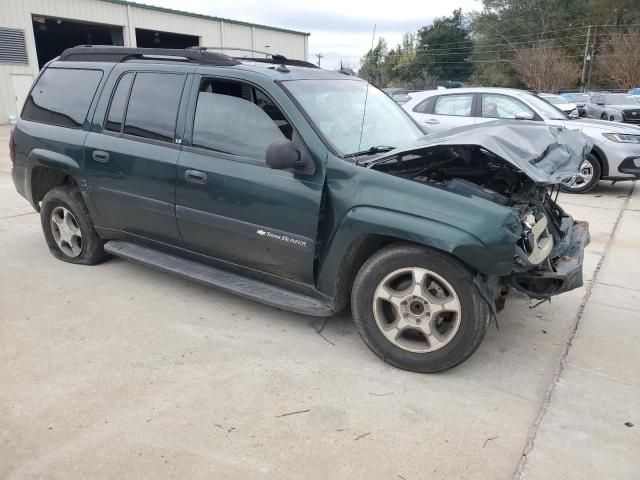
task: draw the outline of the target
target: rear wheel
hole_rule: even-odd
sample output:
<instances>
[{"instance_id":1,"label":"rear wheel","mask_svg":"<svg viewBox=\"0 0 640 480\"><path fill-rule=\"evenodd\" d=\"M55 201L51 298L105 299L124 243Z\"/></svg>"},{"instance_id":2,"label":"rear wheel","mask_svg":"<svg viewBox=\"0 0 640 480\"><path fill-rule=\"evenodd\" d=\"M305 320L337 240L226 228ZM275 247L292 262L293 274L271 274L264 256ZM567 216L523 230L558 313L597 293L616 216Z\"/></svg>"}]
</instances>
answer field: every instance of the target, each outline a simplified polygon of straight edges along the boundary
<instances>
[{"instance_id":1,"label":"rear wheel","mask_svg":"<svg viewBox=\"0 0 640 480\"><path fill-rule=\"evenodd\" d=\"M358 332L371 350L386 362L403 369L419 372L437 372L451 368L463 362L477 349L485 335L488 324L488 307L473 281L473 273L455 259L443 253L412 245L391 245L374 254L362 267L355 280L352 295L352 312Z\"/></svg>"},{"instance_id":2,"label":"rear wheel","mask_svg":"<svg viewBox=\"0 0 640 480\"><path fill-rule=\"evenodd\" d=\"M607 120L607 116L606 113L602 113L600 118L602 119L600 120L605 120L605 121Z\"/></svg>"},{"instance_id":3,"label":"rear wheel","mask_svg":"<svg viewBox=\"0 0 640 480\"><path fill-rule=\"evenodd\" d=\"M586 193L593 189L600 179L601 173L601 167L599 161L593 154L589 154L587 158L581 163L579 170L580 174L579 175L564 183L561 187L562 190L569 193Z\"/></svg>"},{"instance_id":4,"label":"rear wheel","mask_svg":"<svg viewBox=\"0 0 640 480\"><path fill-rule=\"evenodd\" d=\"M50 251L56 258L71 263L91 265L104 261L108 256L103 248L103 242L96 232L83 199L77 187L69 185L52 188L44 197L41 206L41 222L45 238Z\"/></svg>"}]
</instances>

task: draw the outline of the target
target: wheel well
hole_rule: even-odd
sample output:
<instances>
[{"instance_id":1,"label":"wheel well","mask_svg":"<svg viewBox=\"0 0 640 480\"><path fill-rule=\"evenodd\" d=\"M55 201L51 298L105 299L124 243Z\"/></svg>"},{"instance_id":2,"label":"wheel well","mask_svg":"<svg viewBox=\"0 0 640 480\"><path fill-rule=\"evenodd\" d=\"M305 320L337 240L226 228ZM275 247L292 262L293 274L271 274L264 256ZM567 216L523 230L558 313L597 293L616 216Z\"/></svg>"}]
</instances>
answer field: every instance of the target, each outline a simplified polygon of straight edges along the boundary
<instances>
[{"instance_id":1,"label":"wheel well","mask_svg":"<svg viewBox=\"0 0 640 480\"><path fill-rule=\"evenodd\" d=\"M391 243L403 241L397 238L387 236L372 234L368 234L362 236L353 242L346 253L336 280L334 303L337 311L347 306L351 295L352 286L356 276L362 266L370 256L385 246Z\"/></svg>"},{"instance_id":2,"label":"wheel well","mask_svg":"<svg viewBox=\"0 0 640 480\"><path fill-rule=\"evenodd\" d=\"M58 186L65 185L77 185L76 181L70 174L48 167L37 167L33 169L31 176L31 193L32 201L35 206L38 206L48 191Z\"/></svg>"},{"instance_id":3,"label":"wheel well","mask_svg":"<svg viewBox=\"0 0 640 480\"><path fill-rule=\"evenodd\" d=\"M605 177L609 175L609 168L608 163L606 157L602 151L598 148L594 146L590 152L598 161L600 165L601 169L601 177Z\"/></svg>"}]
</instances>

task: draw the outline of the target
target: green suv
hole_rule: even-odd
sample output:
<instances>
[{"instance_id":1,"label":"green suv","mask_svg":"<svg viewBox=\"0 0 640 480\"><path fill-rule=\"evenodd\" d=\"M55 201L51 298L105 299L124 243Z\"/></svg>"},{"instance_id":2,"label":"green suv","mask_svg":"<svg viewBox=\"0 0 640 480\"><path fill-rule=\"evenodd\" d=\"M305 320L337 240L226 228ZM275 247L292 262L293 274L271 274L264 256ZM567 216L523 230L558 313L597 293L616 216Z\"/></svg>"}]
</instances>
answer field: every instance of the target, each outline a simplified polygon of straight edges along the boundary
<instances>
[{"instance_id":1,"label":"green suv","mask_svg":"<svg viewBox=\"0 0 640 480\"><path fill-rule=\"evenodd\" d=\"M9 142L15 187L40 213L45 238L52 255L64 261L92 266L116 255L279 308L314 316L329 316L350 305L357 329L368 347L382 359L400 368L423 372L442 371L464 362L482 342L491 316L500 310L510 287L541 300L582 285L582 251L589 240L588 227L567 215L552 198L554 185L576 173L588 147L579 135L525 122L504 122L429 136L385 94L357 78L276 55L269 59L233 58L204 49L169 50L108 47L74 47L44 67L34 84Z\"/></svg>"}]
</instances>

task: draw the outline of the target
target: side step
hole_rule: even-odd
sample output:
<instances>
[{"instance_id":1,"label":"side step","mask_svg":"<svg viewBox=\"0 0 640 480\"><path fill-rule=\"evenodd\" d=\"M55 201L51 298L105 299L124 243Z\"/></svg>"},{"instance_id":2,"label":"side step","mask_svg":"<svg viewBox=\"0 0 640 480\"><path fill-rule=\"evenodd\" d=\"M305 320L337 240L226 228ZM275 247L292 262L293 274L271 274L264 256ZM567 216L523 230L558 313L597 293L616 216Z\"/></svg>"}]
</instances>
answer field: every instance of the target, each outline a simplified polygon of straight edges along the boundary
<instances>
[{"instance_id":1,"label":"side step","mask_svg":"<svg viewBox=\"0 0 640 480\"><path fill-rule=\"evenodd\" d=\"M305 315L318 316L329 316L335 313L330 303L313 297L294 292L217 268L154 249L129 242L112 240L106 243L104 249L109 253L162 271L169 272L186 279L192 280L211 287L239 295L246 298L275 307Z\"/></svg>"}]
</instances>

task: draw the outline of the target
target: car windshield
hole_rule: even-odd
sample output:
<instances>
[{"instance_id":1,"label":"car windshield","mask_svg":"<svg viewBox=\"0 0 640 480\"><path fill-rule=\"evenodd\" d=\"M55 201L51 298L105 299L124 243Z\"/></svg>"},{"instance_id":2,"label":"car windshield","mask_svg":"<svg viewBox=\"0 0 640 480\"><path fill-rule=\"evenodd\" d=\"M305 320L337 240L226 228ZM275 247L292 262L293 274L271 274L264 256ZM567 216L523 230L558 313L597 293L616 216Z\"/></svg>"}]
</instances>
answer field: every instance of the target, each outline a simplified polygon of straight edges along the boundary
<instances>
[{"instance_id":1,"label":"car windshield","mask_svg":"<svg viewBox=\"0 0 640 480\"><path fill-rule=\"evenodd\" d=\"M566 98L559 96L542 96L541 98L554 105L565 105L569 103L569 102Z\"/></svg>"},{"instance_id":2,"label":"car windshield","mask_svg":"<svg viewBox=\"0 0 640 480\"><path fill-rule=\"evenodd\" d=\"M635 97L625 94L610 94L604 96L605 104L612 105L632 105L638 103Z\"/></svg>"},{"instance_id":3,"label":"car windshield","mask_svg":"<svg viewBox=\"0 0 640 480\"><path fill-rule=\"evenodd\" d=\"M572 97L574 101L583 102L587 102L589 99L589 95L587 94L571 94L571 98Z\"/></svg>"},{"instance_id":4,"label":"car windshield","mask_svg":"<svg viewBox=\"0 0 640 480\"><path fill-rule=\"evenodd\" d=\"M382 146L387 147L399 147L413 142L425 134L409 116L387 95L371 85L367 90L367 82L352 79L336 80L292 80L281 83L294 97L326 139L344 156ZM363 115L366 100L366 114Z\"/></svg>"},{"instance_id":5,"label":"car windshield","mask_svg":"<svg viewBox=\"0 0 640 480\"><path fill-rule=\"evenodd\" d=\"M534 94L527 92L520 93L522 99L528 103L539 114L546 119L555 120L566 120L570 118L563 112L545 100Z\"/></svg>"}]
</instances>

